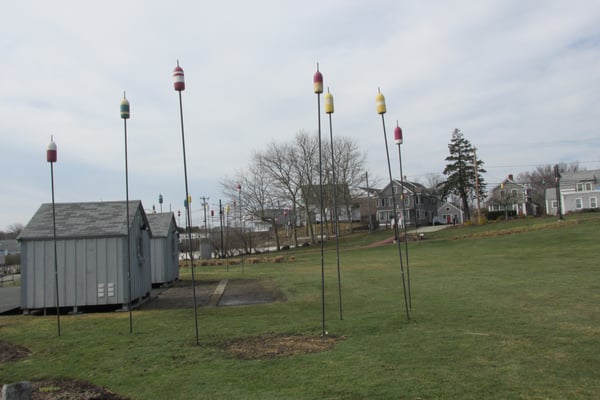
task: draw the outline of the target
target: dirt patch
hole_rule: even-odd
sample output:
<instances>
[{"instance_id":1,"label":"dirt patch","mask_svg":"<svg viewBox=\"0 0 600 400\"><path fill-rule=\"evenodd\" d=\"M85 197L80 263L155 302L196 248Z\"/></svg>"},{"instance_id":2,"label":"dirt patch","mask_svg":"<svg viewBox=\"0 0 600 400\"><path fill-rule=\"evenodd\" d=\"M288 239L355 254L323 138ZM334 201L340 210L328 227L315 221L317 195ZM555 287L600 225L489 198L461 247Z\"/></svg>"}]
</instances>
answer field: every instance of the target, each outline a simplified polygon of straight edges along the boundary
<instances>
[{"instance_id":1,"label":"dirt patch","mask_svg":"<svg viewBox=\"0 0 600 400\"><path fill-rule=\"evenodd\" d=\"M32 400L126 400L129 399L112 392L105 388L94 385L88 382L78 380L63 378L53 378L32 382Z\"/></svg>"},{"instance_id":2,"label":"dirt patch","mask_svg":"<svg viewBox=\"0 0 600 400\"><path fill-rule=\"evenodd\" d=\"M222 297L217 305L222 306L228 306L271 303L278 301L283 301L286 299L285 295L270 282L257 280L248 280L239 279L235 280L229 280Z\"/></svg>"},{"instance_id":3,"label":"dirt patch","mask_svg":"<svg viewBox=\"0 0 600 400\"><path fill-rule=\"evenodd\" d=\"M266 359L290 356L300 354L318 353L332 349L337 341L343 339L339 337L320 336L287 335L265 334L257 336L234 339L224 342L221 347L228 352L235 356L236 358L249 360L258 359Z\"/></svg>"},{"instance_id":4,"label":"dirt patch","mask_svg":"<svg viewBox=\"0 0 600 400\"><path fill-rule=\"evenodd\" d=\"M84 381L62 378L50 378L38 381L32 382L32 400L126 400L128 399L103 388ZM30 350L22 346L0 340L0 363L15 362L23 359L27 357L31 354ZM0 382L0 387L4 384Z\"/></svg>"},{"instance_id":5,"label":"dirt patch","mask_svg":"<svg viewBox=\"0 0 600 400\"><path fill-rule=\"evenodd\" d=\"M18 361L29 356L31 354L30 350L25 347L0 340L0 361L1 363Z\"/></svg>"},{"instance_id":6,"label":"dirt patch","mask_svg":"<svg viewBox=\"0 0 600 400\"><path fill-rule=\"evenodd\" d=\"M257 280L253 279L230 279L217 305L222 306L244 305L251 304L261 304L285 300L285 295L268 281ZM185 280L180 280L175 282L167 288L163 288L153 291L152 298L139 308L143 310L158 309L174 309L189 308L193 307L193 293L191 281ZM220 281L215 280L213 281L196 281L196 302L197 306L202 307L209 306L212 297Z\"/></svg>"}]
</instances>

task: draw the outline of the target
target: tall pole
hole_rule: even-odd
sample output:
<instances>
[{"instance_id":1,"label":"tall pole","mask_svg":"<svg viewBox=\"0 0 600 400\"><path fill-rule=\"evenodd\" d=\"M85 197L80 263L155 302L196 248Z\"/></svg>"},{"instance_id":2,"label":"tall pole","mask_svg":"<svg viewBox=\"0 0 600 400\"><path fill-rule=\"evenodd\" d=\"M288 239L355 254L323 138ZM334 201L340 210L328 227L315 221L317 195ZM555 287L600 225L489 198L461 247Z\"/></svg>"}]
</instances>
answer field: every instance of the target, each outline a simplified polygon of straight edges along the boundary
<instances>
[{"instance_id":1,"label":"tall pole","mask_svg":"<svg viewBox=\"0 0 600 400\"><path fill-rule=\"evenodd\" d=\"M477 149L475 147L473 150L474 157L473 164L474 162L475 178L475 186L476 186L475 190L477 205L477 220L479 226L481 224L480 211L480 205L479 186L478 171L477 152L476 154Z\"/></svg>"},{"instance_id":2,"label":"tall pole","mask_svg":"<svg viewBox=\"0 0 600 400\"><path fill-rule=\"evenodd\" d=\"M245 249L244 242L244 236L242 218L242 211L241 190L241 184L237 184L238 196L239 217L239 221L240 224L239 229L240 227L241 250L240 249L241 258L242 276L244 273L244 253Z\"/></svg>"},{"instance_id":3,"label":"tall pole","mask_svg":"<svg viewBox=\"0 0 600 400\"><path fill-rule=\"evenodd\" d=\"M559 220L563 220L562 209L561 201L560 188L560 181L561 175L559 171L559 167L557 163L554 167L555 181L555 186L557 201L557 214L559 218Z\"/></svg>"},{"instance_id":4,"label":"tall pole","mask_svg":"<svg viewBox=\"0 0 600 400\"><path fill-rule=\"evenodd\" d=\"M188 183L187 170L185 143L184 126L183 118L182 97L181 93L185 88L184 73L182 68L179 66L179 62L177 60L177 65L173 71L174 85L174 89L178 92L179 98L180 117L183 155L184 172L185 190L187 207L186 220L189 247L189 255L191 266L193 300L194 316L195 324L196 344L199 345L199 332L198 327L197 304L196 300L195 277L192 244L191 218Z\"/></svg>"},{"instance_id":5,"label":"tall pole","mask_svg":"<svg viewBox=\"0 0 600 400\"><path fill-rule=\"evenodd\" d=\"M51 140L47 148L46 154L47 156L47 160L50 164L51 176L52 209L53 229L54 255L54 264L55 286L55 300L57 320L57 333L59 337L61 335L60 316L59 287L58 273L57 250L56 220L55 204L54 181L53 165L57 160L57 147L51 135Z\"/></svg>"},{"instance_id":6,"label":"tall pole","mask_svg":"<svg viewBox=\"0 0 600 400\"><path fill-rule=\"evenodd\" d=\"M223 211L222 202L220 198L219 201L219 212L220 230L221 258L222 260L224 257L224 246L223 227Z\"/></svg>"},{"instance_id":7,"label":"tall pole","mask_svg":"<svg viewBox=\"0 0 600 400\"><path fill-rule=\"evenodd\" d=\"M324 252L323 226L324 222L323 194L322 175L322 152L321 129L320 97L323 92L323 77L319 70L319 66L317 62L317 70L313 78L314 92L317 96L318 133L319 173L319 179L320 197L319 201L320 215L320 245L321 267L321 282L322 286L321 289L322 311L322 336L326 336L325 321L325 297Z\"/></svg>"},{"instance_id":8,"label":"tall pole","mask_svg":"<svg viewBox=\"0 0 600 400\"><path fill-rule=\"evenodd\" d=\"M130 105L124 93L124 97L120 105L120 115L124 123L124 137L125 159L125 172L126 194L126 218L127 240L128 283L128 301L129 323L130 333L134 332L133 331L132 304L132 293L131 270L131 261L130 222L129 204L128 185L128 171L127 128L127 121L130 117Z\"/></svg>"},{"instance_id":9,"label":"tall pole","mask_svg":"<svg viewBox=\"0 0 600 400\"><path fill-rule=\"evenodd\" d=\"M343 320L342 303L341 277L340 266L339 237L340 233L339 228L339 219L337 203L337 182L335 168L335 160L332 127L332 116L334 109L333 97L328 88L328 92L324 96L324 108L329 117L330 142L331 148L332 180L333 180L333 197L334 219L336 235L336 258L337 266L338 286L339 310L340 320Z\"/></svg>"},{"instance_id":10,"label":"tall pole","mask_svg":"<svg viewBox=\"0 0 600 400\"><path fill-rule=\"evenodd\" d=\"M204 197L201 197L203 203L204 223L205 238L208 239L208 234L207 215L207 201L210 198L202 196Z\"/></svg>"},{"instance_id":11,"label":"tall pole","mask_svg":"<svg viewBox=\"0 0 600 400\"><path fill-rule=\"evenodd\" d=\"M384 115L386 112L385 98L378 89L378 93L376 96L376 107L378 114L380 114L382 118L383 131L389 176L392 195L392 200L394 220L394 233L398 251L402 281L405 306L407 320L410 319L409 309L407 297L407 292L404 271L401 244L399 239L397 210L395 191L391 168L385 123Z\"/></svg>"},{"instance_id":12,"label":"tall pole","mask_svg":"<svg viewBox=\"0 0 600 400\"><path fill-rule=\"evenodd\" d=\"M162 206L163 202L163 198L162 194L159 194L158 200L160 207L160 212L162 213L163 211Z\"/></svg>"},{"instance_id":13,"label":"tall pole","mask_svg":"<svg viewBox=\"0 0 600 400\"><path fill-rule=\"evenodd\" d=\"M367 189L367 199L368 219L368 230L369 234L371 234L373 230L372 223L371 209L370 202L370 193L368 177L368 172L365 172L365 176Z\"/></svg>"},{"instance_id":14,"label":"tall pole","mask_svg":"<svg viewBox=\"0 0 600 400\"><path fill-rule=\"evenodd\" d=\"M407 279L408 295L408 300L409 308L412 309L411 287L410 272L409 264L408 241L407 235L406 212L405 202L404 195L404 181L402 161L401 150L401 145L403 142L402 130L398 125L398 120L394 133L395 142L398 147L399 165L401 184L401 194L400 198L402 205L402 211L404 231L405 254L406 264ZM416 213L416 201L415 203L415 215Z\"/></svg>"}]
</instances>

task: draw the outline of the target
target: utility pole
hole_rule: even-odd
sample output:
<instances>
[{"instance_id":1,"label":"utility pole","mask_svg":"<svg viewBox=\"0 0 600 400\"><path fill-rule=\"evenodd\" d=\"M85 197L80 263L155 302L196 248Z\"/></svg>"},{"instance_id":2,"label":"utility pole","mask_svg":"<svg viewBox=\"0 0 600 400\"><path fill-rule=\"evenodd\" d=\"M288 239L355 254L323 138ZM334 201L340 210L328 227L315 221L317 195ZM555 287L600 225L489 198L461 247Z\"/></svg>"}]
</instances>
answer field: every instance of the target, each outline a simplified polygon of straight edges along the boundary
<instances>
[{"instance_id":1,"label":"utility pole","mask_svg":"<svg viewBox=\"0 0 600 400\"><path fill-rule=\"evenodd\" d=\"M477 148L474 148L474 160L473 160L475 172L475 188L477 204L477 217L478 225L482 224L481 223L480 212L480 203L479 190L478 169L477 156L476 154Z\"/></svg>"},{"instance_id":2,"label":"utility pole","mask_svg":"<svg viewBox=\"0 0 600 400\"><path fill-rule=\"evenodd\" d=\"M368 218L368 231L370 235L373 231L372 220L371 214L370 199L370 193L368 177L368 172L365 172L365 176L367 189L367 198Z\"/></svg>"},{"instance_id":3,"label":"utility pole","mask_svg":"<svg viewBox=\"0 0 600 400\"><path fill-rule=\"evenodd\" d=\"M557 163L554 167L555 182L556 186L557 208L557 215L559 216L559 220L563 220L560 191L560 181L561 175L559 171L559 167Z\"/></svg>"},{"instance_id":4,"label":"utility pole","mask_svg":"<svg viewBox=\"0 0 600 400\"><path fill-rule=\"evenodd\" d=\"M209 197L203 197L205 196L201 197L203 206L204 218L204 222L205 238L209 239L208 238L207 217L206 213L207 201L208 199L209 201Z\"/></svg>"}]
</instances>

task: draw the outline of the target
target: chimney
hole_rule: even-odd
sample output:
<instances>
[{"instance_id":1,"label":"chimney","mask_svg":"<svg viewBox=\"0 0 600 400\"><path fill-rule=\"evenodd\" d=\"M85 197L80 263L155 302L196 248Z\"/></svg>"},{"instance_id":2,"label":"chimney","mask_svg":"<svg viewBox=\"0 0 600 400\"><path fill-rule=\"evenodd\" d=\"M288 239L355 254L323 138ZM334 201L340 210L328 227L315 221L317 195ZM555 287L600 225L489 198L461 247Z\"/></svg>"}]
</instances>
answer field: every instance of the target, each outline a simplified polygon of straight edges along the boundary
<instances>
[{"instance_id":1,"label":"chimney","mask_svg":"<svg viewBox=\"0 0 600 400\"><path fill-rule=\"evenodd\" d=\"M513 174L509 174L508 176L508 180L513 181L514 181L514 179Z\"/></svg>"}]
</instances>

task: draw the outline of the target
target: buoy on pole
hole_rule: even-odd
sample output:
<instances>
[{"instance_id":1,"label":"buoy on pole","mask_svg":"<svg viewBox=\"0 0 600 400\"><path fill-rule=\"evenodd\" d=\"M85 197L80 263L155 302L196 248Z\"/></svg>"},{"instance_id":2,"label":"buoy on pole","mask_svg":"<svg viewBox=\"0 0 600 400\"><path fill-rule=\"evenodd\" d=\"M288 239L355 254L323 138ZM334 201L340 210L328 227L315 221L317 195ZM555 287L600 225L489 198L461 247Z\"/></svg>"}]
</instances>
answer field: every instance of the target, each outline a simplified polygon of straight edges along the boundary
<instances>
[{"instance_id":1,"label":"buoy on pole","mask_svg":"<svg viewBox=\"0 0 600 400\"><path fill-rule=\"evenodd\" d=\"M50 165L51 173L52 213L53 227L54 261L55 289L55 301L57 320L57 331L59 337L61 335L60 314L59 289L58 269L57 252L56 216L55 207L54 178L53 165L57 160L57 146L53 140L53 136L51 134L51 140L47 147L46 155L47 161Z\"/></svg>"},{"instance_id":2,"label":"buoy on pole","mask_svg":"<svg viewBox=\"0 0 600 400\"><path fill-rule=\"evenodd\" d=\"M405 252L404 252L406 263L407 282L408 296L408 304L410 309L412 309L411 282L410 275L409 258L408 247L407 224L407 219L404 195L404 179L402 161L401 150L401 146L403 143L403 133L397 121L397 125L394 131L394 138L395 142L398 147L399 165L401 185L401 194L400 198L402 205L402 214L404 233Z\"/></svg>"},{"instance_id":3,"label":"buoy on pole","mask_svg":"<svg viewBox=\"0 0 600 400\"><path fill-rule=\"evenodd\" d=\"M131 262L131 240L130 236L131 226L129 206L128 181L128 151L127 128L127 121L130 117L130 104L126 97L125 92L123 98L120 104L120 116L123 120L124 124L124 138L125 160L125 175L126 197L126 218L127 240L127 255L128 265L127 263L128 271L127 275L128 277L128 301L129 323L130 333L134 332L133 331L132 302Z\"/></svg>"},{"instance_id":4,"label":"buoy on pole","mask_svg":"<svg viewBox=\"0 0 600 400\"><path fill-rule=\"evenodd\" d=\"M178 92L179 98L182 144L184 171L185 191L186 199L190 199L189 192L187 172L187 168L185 140L183 116L182 97L181 92L185 90L184 70L179 65L179 61L177 61L177 65L173 72L174 90ZM199 345L199 335L198 324L197 307L195 281L195 271L193 257L191 223L191 211L190 202L187 202L186 224L188 236L189 259L190 259L192 281L193 301L196 339L196 344Z\"/></svg>"},{"instance_id":5,"label":"buoy on pole","mask_svg":"<svg viewBox=\"0 0 600 400\"><path fill-rule=\"evenodd\" d=\"M338 287L339 312L340 320L343 320L342 293L341 284L340 258L339 243L339 237L340 233L339 226L339 218L337 202L337 183L335 163L335 155L332 128L332 115L334 112L334 107L333 96L330 92L328 87L327 93L324 94L324 108L329 117L330 144L331 148L331 164L333 188L333 213L336 235L336 261L337 265Z\"/></svg>"},{"instance_id":6,"label":"buoy on pole","mask_svg":"<svg viewBox=\"0 0 600 400\"><path fill-rule=\"evenodd\" d=\"M405 306L407 320L410 319L406 285L404 271L402 253L398 229L398 218L395 191L391 168L385 123L385 119L384 116L386 112L386 107L385 98L378 88L378 92L376 96L376 107L377 113L381 114L385 147L390 184L392 195L392 203L393 209L392 213L394 218L393 221L394 234L397 245L399 257Z\"/></svg>"},{"instance_id":7,"label":"buoy on pole","mask_svg":"<svg viewBox=\"0 0 600 400\"><path fill-rule=\"evenodd\" d=\"M324 221L323 190L322 167L322 151L321 128L320 96L323 92L323 77L319 70L319 65L317 62L317 70L313 77L314 92L317 96L318 131L318 145L319 167L319 190L320 196L319 200L320 220L320 239L321 273L322 292L321 294L322 304L322 337L326 336L325 301L324 256L324 244L323 229Z\"/></svg>"}]
</instances>

